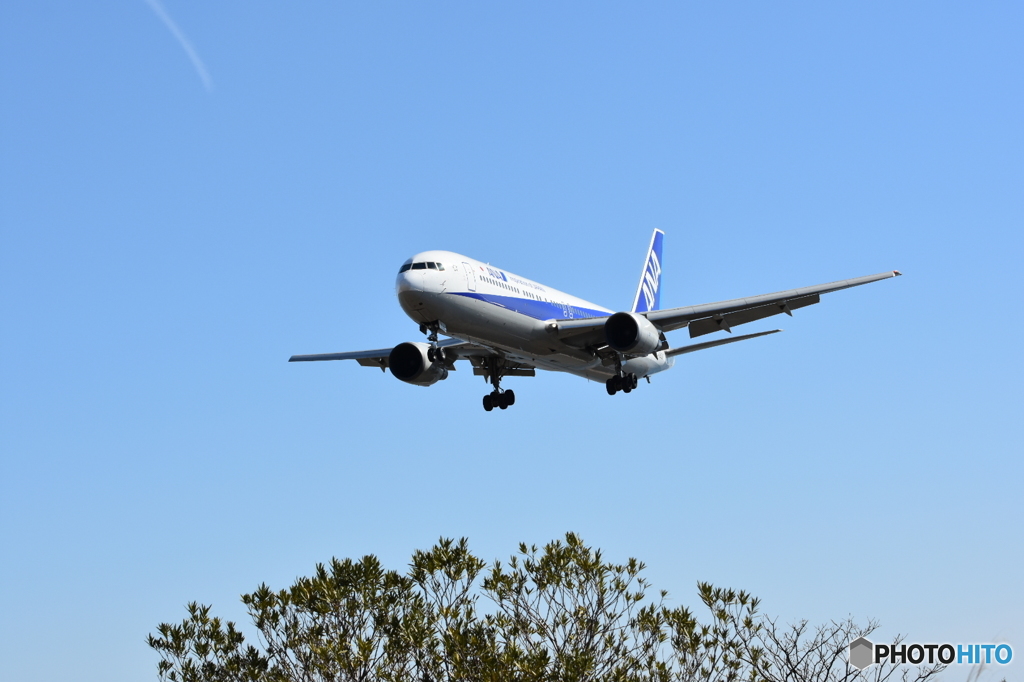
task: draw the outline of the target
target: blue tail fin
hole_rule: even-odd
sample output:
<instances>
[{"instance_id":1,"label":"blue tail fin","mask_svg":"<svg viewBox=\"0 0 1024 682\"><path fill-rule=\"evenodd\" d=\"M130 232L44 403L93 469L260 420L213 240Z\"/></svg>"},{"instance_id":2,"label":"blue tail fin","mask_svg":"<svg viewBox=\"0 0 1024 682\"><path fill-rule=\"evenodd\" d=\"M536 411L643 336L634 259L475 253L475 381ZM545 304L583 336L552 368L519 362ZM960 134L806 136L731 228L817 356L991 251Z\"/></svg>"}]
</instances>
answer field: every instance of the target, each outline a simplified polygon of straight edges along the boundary
<instances>
[{"instance_id":1,"label":"blue tail fin","mask_svg":"<svg viewBox=\"0 0 1024 682\"><path fill-rule=\"evenodd\" d=\"M664 232L655 228L651 241L632 307L632 311L640 313L660 309L660 301L662 270L662 253Z\"/></svg>"}]
</instances>

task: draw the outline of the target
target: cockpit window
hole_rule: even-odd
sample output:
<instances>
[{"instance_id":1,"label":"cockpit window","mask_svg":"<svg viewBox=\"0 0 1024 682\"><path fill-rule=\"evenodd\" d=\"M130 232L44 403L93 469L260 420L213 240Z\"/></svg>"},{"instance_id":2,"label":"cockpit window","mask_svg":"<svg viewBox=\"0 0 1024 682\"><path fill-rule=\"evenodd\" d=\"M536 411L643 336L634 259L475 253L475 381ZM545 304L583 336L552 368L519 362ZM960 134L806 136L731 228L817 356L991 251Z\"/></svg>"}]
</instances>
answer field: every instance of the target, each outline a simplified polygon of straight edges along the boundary
<instances>
[{"instance_id":1,"label":"cockpit window","mask_svg":"<svg viewBox=\"0 0 1024 682\"><path fill-rule=\"evenodd\" d=\"M399 271L399 274L403 273L411 269L418 270L429 269L443 271L445 270L444 266L440 263L434 262L419 262L415 263L406 263L402 265Z\"/></svg>"}]
</instances>

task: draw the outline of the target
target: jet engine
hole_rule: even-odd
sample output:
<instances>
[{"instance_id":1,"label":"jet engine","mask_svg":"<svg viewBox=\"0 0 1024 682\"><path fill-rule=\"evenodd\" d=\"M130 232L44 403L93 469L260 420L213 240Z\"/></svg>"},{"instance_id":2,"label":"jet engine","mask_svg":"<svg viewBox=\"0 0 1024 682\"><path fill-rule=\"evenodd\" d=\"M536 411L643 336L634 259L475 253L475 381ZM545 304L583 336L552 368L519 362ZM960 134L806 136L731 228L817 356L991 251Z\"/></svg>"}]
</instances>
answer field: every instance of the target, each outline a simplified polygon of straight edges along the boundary
<instances>
[{"instance_id":1,"label":"jet engine","mask_svg":"<svg viewBox=\"0 0 1024 682\"><path fill-rule=\"evenodd\" d=\"M429 344L418 342L405 342L394 347L389 356L389 367L392 374L401 381L420 386L429 386L448 377L448 370L444 364L433 362L428 358Z\"/></svg>"},{"instance_id":2,"label":"jet engine","mask_svg":"<svg viewBox=\"0 0 1024 682\"><path fill-rule=\"evenodd\" d=\"M605 334L608 345L619 352L632 355L647 355L659 349L662 344L662 336L660 330L644 316L635 313L619 312L609 317L605 324Z\"/></svg>"}]
</instances>

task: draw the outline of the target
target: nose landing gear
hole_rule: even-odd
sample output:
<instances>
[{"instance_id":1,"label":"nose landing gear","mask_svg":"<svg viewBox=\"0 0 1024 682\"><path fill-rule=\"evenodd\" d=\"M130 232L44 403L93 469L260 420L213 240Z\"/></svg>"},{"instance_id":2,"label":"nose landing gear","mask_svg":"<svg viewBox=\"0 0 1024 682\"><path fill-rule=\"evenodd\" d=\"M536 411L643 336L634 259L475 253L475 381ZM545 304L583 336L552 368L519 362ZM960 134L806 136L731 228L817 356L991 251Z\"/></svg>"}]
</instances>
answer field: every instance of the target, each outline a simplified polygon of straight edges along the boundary
<instances>
[{"instance_id":1,"label":"nose landing gear","mask_svg":"<svg viewBox=\"0 0 1024 682\"><path fill-rule=\"evenodd\" d=\"M427 335L427 339L430 344L430 347L427 352L427 358L432 363L436 362L443 363L447 360L444 349L439 346L438 332L443 330L443 323L439 321L426 325L420 325L420 331Z\"/></svg>"}]
</instances>

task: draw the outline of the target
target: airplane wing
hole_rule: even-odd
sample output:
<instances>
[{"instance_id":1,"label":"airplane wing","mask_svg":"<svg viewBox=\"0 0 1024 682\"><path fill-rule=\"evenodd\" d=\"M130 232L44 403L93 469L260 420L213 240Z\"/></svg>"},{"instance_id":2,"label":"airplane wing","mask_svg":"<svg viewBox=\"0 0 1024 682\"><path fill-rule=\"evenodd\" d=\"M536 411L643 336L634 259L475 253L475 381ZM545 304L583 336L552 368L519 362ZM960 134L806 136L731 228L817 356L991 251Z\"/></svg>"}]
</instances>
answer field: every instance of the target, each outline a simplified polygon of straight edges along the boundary
<instances>
[{"instance_id":1,"label":"airplane wing","mask_svg":"<svg viewBox=\"0 0 1024 682\"><path fill-rule=\"evenodd\" d=\"M902 275L899 271L889 271L884 273L774 293L701 305L650 311L641 313L663 332L688 327L691 338L723 330L731 333L732 327L783 313L791 315L793 310L819 303L820 295ZM556 320L549 323L549 330L568 345L580 347L605 344L603 329L607 317L578 319Z\"/></svg>"},{"instance_id":2,"label":"airplane wing","mask_svg":"<svg viewBox=\"0 0 1024 682\"><path fill-rule=\"evenodd\" d=\"M342 360L356 360L361 366L377 367L383 370L388 367L389 358L392 348L371 350L322 354L300 355L294 355L289 358L289 362L300 362ZM471 360L475 358L495 356L496 352L486 347L452 338L441 341L438 345L450 352L451 362L446 364L454 371L454 361L462 358Z\"/></svg>"},{"instance_id":3,"label":"airplane wing","mask_svg":"<svg viewBox=\"0 0 1024 682\"><path fill-rule=\"evenodd\" d=\"M731 331L731 327L783 313L790 314L792 310L819 303L820 295L902 275L898 270L884 273L763 295L708 304L645 313L649 320L665 332L688 326L691 338L721 330Z\"/></svg>"},{"instance_id":4,"label":"airplane wing","mask_svg":"<svg viewBox=\"0 0 1024 682\"><path fill-rule=\"evenodd\" d=\"M289 362L307 362L314 361L347 360L351 359L356 360L360 365L371 366L386 367L388 358L392 349L385 349L321 354L301 355L294 355L289 358Z\"/></svg>"}]
</instances>

